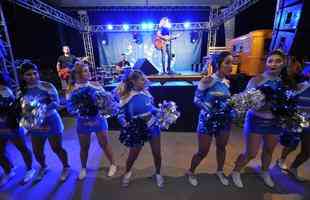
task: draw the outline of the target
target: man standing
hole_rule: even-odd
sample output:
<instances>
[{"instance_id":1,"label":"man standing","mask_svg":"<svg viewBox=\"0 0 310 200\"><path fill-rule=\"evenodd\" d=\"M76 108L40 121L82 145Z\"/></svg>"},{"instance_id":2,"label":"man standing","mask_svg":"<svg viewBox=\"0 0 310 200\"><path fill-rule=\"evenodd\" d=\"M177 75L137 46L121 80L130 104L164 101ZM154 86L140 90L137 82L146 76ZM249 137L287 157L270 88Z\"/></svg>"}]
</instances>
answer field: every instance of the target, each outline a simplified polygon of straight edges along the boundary
<instances>
[{"instance_id":1,"label":"man standing","mask_svg":"<svg viewBox=\"0 0 310 200\"><path fill-rule=\"evenodd\" d=\"M57 59L57 64L56 68L57 68L58 75L61 81L62 91L63 95L66 95L67 93L70 76L70 73L73 67L74 67L74 63L78 60L75 56L70 53L70 49L69 46L64 46L62 47L63 55L59 56L58 61Z\"/></svg>"}]
</instances>

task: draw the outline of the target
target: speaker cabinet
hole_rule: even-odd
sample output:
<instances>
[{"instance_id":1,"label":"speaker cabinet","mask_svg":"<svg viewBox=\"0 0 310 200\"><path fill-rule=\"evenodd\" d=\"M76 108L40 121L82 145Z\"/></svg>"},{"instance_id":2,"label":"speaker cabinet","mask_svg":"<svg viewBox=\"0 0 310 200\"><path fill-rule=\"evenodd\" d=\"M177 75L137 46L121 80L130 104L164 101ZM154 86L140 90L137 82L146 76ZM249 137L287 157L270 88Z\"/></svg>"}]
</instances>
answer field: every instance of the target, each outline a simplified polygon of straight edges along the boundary
<instances>
[{"instance_id":1,"label":"speaker cabinet","mask_svg":"<svg viewBox=\"0 0 310 200\"><path fill-rule=\"evenodd\" d=\"M159 72L147 59L143 58L142 59L138 59L136 63L134 64L133 69L140 70L146 75L154 75L159 73Z\"/></svg>"}]
</instances>

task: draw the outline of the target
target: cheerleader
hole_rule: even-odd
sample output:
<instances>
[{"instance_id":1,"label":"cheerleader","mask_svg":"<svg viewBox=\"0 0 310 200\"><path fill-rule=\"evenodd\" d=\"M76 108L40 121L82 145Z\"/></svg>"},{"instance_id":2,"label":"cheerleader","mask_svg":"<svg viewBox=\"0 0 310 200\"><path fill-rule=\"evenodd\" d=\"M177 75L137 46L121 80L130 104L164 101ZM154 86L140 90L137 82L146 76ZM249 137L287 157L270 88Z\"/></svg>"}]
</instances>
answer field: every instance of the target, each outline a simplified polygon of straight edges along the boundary
<instances>
[{"instance_id":1,"label":"cheerleader","mask_svg":"<svg viewBox=\"0 0 310 200\"><path fill-rule=\"evenodd\" d=\"M23 129L19 127L18 121L19 115L18 117L18 112L15 105L16 101L15 97L12 91L9 87L7 78L2 72L0 75L0 95L4 98L10 98L15 103L11 106L6 108L5 113L1 112L0 123L0 164L3 169L5 173L0 182L1 187L3 185L10 179L15 175L14 168L6 153L6 148L9 141L13 143L20 152L22 156L27 167L27 171L23 181L25 183L29 182L33 177L36 171L32 167L32 156L31 152L26 145L24 135Z\"/></svg>"},{"instance_id":2,"label":"cheerleader","mask_svg":"<svg viewBox=\"0 0 310 200\"><path fill-rule=\"evenodd\" d=\"M109 177L113 176L117 171L117 167L114 160L112 149L109 143L108 134L108 124L107 119L97 113L93 116L84 117L77 117L77 133L79 138L80 146L80 156L82 168L79 174L79 179L82 180L86 177L87 172L86 169L88 157L88 153L90 146L91 137L91 133L96 133L97 138L100 146L106 155L111 165L110 165L108 173ZM89 81L91 77L88 65L84 63L80 62L76 62L74 68L74 78L76 82L71 93L75 90L85 87L92 87L98 90L104 90L102 86L98 83Z\"/></svg>"},{"instance_id":3,"label":"cheerleader","mask_svg":"<svg viewBox=\"0 0 310 200\"><path fill-rule=\"evenodd\" d=\"M37 66L31 63L25 63L21 65L20 71L22 80L21 83L21 92L23 97L34 97L39 99L40 103L47 105L47 110L43 124L38 127L35 127L29 130L28 130L31 136L32 146L35 157L41 167L39 171L36 179L41 180L44 176L47 171L47 166L45 158L44 149L47 139L53 151L59 158L62 163L63 167L60 179L61 181L65 181L69 175L70 165L69 167L67 153L62 146L62 135L64 128L61 118L57 111L59 104L59 99L57 91L53 85L48 82L44 82L40 80L39 72Z\"/></svg>"},{"instance_id":4,"label":"cheerleader","mask_svg":"<svg viewBox=\"0 0 310 200\"><path fill-rule=\"evenodd\" d=\"M258 152L260 147L261 141L263 141L262 154L261 158L262 162L261 172L260 174L265 184L270 187L274 187L274 183L269 173L269 167L272 160L272 156L275 148L278 142L278 137L282 130L278 125L278 121L272 113L270 106L267 101L264 106L259 110L252 110L248 111L245 119L244 130L244 135L246 146L244 153L240 154L237 159L233 171L231 175L234 183L237 187L241 188L243 187L243 183L240 176L240 170L247 165L249 161L255 158ZM246 89L257 88L263 85L269 86L274 89L282 86L282 81L280 77L280 73L283 67L285 60L285 56L280 50L275 50L268 55L266 61L265 66L265 70L262 74L255 77L250 80Z\"/></svg>"},{"instance_id":5,"label":"cheerleader","mask_svg":"<svg viewBox=\"0 0 310 200\"><path fill-rule=\"evenodd\" d=\"M297 145L293 147L285 147L282 151L281 159L278 160L277 163L279 166L281 168L289 171L291 175L299 181L304 181L304 178L299 176L298 173L298 168L309 159L310 155L310 128L308 127L304 128L301 134L300 141L301 139L301 147L300 151L292 163L289 168L286 167L285 162L286 157L297 148L298 143ZM299 84L298 84L297 88L298 102L298 106L299 110L307 114L306 118L309 120L310 118L310 84L309 78L310 73L308 71L308 74L305 73L306 76L308 76L308 80L305 81Z\"/></svg>"},{"instance_id":6,"label":"cheerleader","mask_svg":"<svg viewBox=\"0 0 310 200\"><path fill-rule=\"evenodd\" d=\"M147 80L142 72L135 70L130 73L118 87L118 92L120 99L121 111L118 117L118 119L121 125L121 133L119 139L122 144L129 148L129 154L126 163L126 171L122 180L122 187L128 187L132 173L131 169L141 150L145 142L150 142L153 157L156 170L155 175L156 184L160 188L164 186L164 180L160 173L161 167L161 154L160 131L155 115L157 110L153 104L153 98L146 88Z\"/></svg>"},{"instance_id":7,"label":"cheerleader","mask_svg":"<svg viewBox=\"0 0 310 200\"><path fill-rule=\"evenodd\" d=\"M217 169L216 174L220 180L221 183L226 186L229 185L229 181L225 176L223 171L226 155L226 147L229 137L232 118L231 111L227 106L227 110L219 120L212 117L216 115L215 103L219 100L227 103L227 99L230 97L229 82L226 77L230 75L232 70L232 64L233 58L230 52L222 52L219 54L212 58L212 66L215 73L211 76L202 78L200 81L195 95L194 102L201 110L199 116L199 120L197 129L198 147L198 152L192 157L191 166L187 173L188 180L191 185L196 186L198 185L198 180L194 174L195 170L208 153L211 145L213 136L215 137L216 143ZM223 123L221 125L216 123ZM220 120L223 122L218 122Z\"/></svg>"}]
</instances>

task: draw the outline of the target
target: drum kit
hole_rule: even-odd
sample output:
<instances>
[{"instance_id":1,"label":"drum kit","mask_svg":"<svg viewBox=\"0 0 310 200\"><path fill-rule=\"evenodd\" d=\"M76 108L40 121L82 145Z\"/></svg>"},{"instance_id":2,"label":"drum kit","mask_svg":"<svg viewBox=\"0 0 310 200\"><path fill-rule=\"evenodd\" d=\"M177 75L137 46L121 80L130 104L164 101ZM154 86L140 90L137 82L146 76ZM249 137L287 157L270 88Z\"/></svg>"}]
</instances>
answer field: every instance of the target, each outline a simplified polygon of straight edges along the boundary
<instances>
[{"instance_id":1,"label":"drum kit","mask_svg":"<svg viewBox=\"0 0 310 200\"><path fill-rule=\"evenodd\" d=\"M97 67L96 74L96 80L105 85L121 81L124 75L124 74L128 74L133 68L128 66L121 68L123 69L121 72L116 69L116 65L101 65L101 67Z\"/></svg>"}]
</instances>

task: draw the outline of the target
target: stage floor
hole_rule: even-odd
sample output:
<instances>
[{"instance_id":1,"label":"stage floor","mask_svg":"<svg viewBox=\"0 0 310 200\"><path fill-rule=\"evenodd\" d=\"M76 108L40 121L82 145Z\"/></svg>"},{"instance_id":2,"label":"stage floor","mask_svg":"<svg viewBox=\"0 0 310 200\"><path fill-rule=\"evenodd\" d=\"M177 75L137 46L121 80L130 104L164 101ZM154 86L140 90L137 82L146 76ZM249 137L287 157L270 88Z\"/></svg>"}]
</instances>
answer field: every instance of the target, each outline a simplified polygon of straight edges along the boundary
<instances>
[{"instance_id":1,"label":"stage floor","mask_svg":"<svg viewBox=\"0 0 310 200\"><path fill-rule=\"evenodd\" d=\"M272 167L272 175L275 181L276 185L275 189L270 189L265 186L257 174L258 166L260 163L259 159L254 160L245 171L243 177L245 184L245 189L239 189L231 185L226 187L222 185L214 174L216 167L215 149L212 145L209 155L198 168L198 177L201 184L197 187L191 187L184 176L185 171L189 166L191 157L197 149L197 145L196 134L192 132L165 132L162 136L162 153L163 151L162 172L166 181L165 188L161 189L157 188L154 182L150 177L154 171L152 158L149 145L145 146L133 168L133 178L129 188L121 188L120 185L121 176L124 171L125 162L127 155L127 149L118 142L118 132L114 131L110 132L110 140L116 159L117 165L121 167L114 178L106 178L108 164L106 159L98 145L95 137L92 137L92 144L89 153L89 162L88 167L89 173L84 181L77 181L78 171L80 167L78 138L75 133L75 126L72 118L65 118L65 131L63 144L69 155L70 163L72 167L71 175L67 181L63 183L58 182L61 170L61 165L55 155L51 151L49 145L46 149L47 161L50 169L42 181L38 183L30 183L26 185L19 185L25 170L20 156L14 148L9 147L9 153L15 158L13 163L17 164L17 176L12 179L6 186L0 189L0 199L23 199L27 200L54 199L72 199L141 200L145 199L152 200L196 200L200 199L219 200L239 200L243 199L248 200L291 200L310 199L310 181L303 183L296 182L288 176L283 173L276 167ZM242 135L240 129L234 128L227 148L228 152L226 165L224 170L226 174L230 173L237 155L242 151L243 145ZM310 163L309 161L300 169L300 174L304 177L310 180ZM274 158L279 157L280 147L279 145L276 150ZM289 158L289 162L296 153L295 153Z\"/></svg>"}]
</instances>

